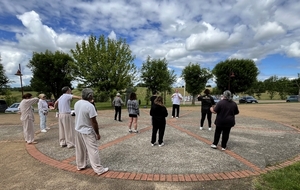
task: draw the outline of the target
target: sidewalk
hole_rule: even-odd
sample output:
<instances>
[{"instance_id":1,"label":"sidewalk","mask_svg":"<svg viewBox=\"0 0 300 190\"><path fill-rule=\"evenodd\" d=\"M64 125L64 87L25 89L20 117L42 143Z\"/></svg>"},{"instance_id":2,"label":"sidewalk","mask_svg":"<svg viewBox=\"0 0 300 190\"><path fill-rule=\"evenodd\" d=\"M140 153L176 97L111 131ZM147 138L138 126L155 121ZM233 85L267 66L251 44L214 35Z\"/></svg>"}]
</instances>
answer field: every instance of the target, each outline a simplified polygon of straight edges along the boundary
<instances>
[{"instance_id":1,"label":"sidewalk","mask_svg":"<svg viewBox=\"0 0 300 190\"><path fill-rule=\"evenodd\" d=\"M98 177L91 168L81 171L76 171L75 160L75 149L60 148L58 141L58 123L52 123L51 129L46 133L39 133L38 126L36 126L38 142L36 145L25 145L27 152L38 161L56 171L65 171L76 174L75 178L81 178L110 180L115 184L123 183L153 189L153 184L166 188L165 183L172 182L179 189L186 187L197 187L201 184L224 181L228 183L240 179L259 175L268 171L281 168L300 160L299 139L299 130L286 125L266 120L241 116L236 117L236 126L232 129L227 151L221 151L220 147L216 150L210 148L214 133L214 128L210 132L205 125L203 131L199 130L200 113L198 109L186 107L181 109L180 118L176 119L168 117L164 141L166 146L160 147L156 146L152 147L150 142L151 132L149 109L141 109L141 115L138 121L139 134L129 134L127 127L127 113L123 111L123 122L113 121L113 111L99 111L98 121L100 126L101 139L99 143L101 162L105 167L109 167L110 171ZM5 130L0 137L1 146L7 142L13 141L21 143L22 139L21 126L5 126L0 129ZM120 189L120 185L112 189ZM20 141L8 140L13 138ZM291 143L290 139L294 139Z\"/></svg>"}]
</instances>

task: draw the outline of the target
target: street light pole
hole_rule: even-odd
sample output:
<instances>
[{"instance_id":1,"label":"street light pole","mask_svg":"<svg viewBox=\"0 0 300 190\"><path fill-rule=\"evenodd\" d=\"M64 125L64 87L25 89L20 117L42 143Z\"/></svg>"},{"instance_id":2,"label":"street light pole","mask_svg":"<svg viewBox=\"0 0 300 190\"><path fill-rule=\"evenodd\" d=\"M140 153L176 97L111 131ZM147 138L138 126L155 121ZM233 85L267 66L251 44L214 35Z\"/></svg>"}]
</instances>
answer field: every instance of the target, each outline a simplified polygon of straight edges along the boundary
<instances>
[{"instance_id":1,"label":"street light pole","mask_svg":"<svg viewBox=\"0 0 300 190\"><path fill-rule=\"evenodd\" d=\"M186 87L186 83L184 83L184 93L183 100L185 106L185 95Z\"/></svg>"},{"instance_id":2,"label":"street light pole","mask_svg":"<svg viewBox=\"0 0 300 190\"><path fill-rule=\"evenodd\" d=\"M20 82L21 86L22 98L23 96L23 91L22 78L21 67L19 63L19 68L15 75L20 77Z\"/></svg>"}]
</instances>

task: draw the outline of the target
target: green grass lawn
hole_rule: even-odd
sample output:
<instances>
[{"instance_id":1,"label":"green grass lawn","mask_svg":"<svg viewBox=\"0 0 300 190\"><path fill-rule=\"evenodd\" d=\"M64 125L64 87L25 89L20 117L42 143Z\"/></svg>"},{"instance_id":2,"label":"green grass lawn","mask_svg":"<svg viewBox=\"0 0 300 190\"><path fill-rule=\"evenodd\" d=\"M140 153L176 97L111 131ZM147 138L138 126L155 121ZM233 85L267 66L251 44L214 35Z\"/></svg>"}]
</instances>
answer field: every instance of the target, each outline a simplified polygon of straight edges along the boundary
<instances>
[{"instance_id":1,"label":"green grass lawn","mask_svg":"<svg viewBox=\"0 0 300 190\"><path fill-rule=\"evenodd\" d=\"M148 106L145 99L146 95L146 88L144 87L137 87L137 91L136 92L138 100L142 101L140 106L143 107L149 106L150 102L149 100L148 102ZM112 107L110 101L106 102L95 102L97 109L111 109ZM15 102L19 102L22 100L22 96L21 92L17 91L11 91L11 96L16 98L17 101ZM172 105L171 98L171 94L167 94L165 102L166 106L169 107ZM261 98L257 100L270 100L269 96L270 95L266 93L262 93ZM190 94L187 92L184 93L184 88L177 88L179 92L183 95L189 96ZM74 95L81 96L81 92L79 90L75 89L72 91ZM38 93L33 91L29 91L31 92L23 92L26 93L30 93L34 95L32 96L38 96ZM275 100L280 100L280 99L279 95L274 95L276 96L272 99ZM5 99L5 97L4 96L0 96L0 99ZM73 106L76 101L72 101L72 108ZM240 97L245 95L243 94L239 94ZM122 96L122 98L125 102L124 97L124 96Z\"/></svg>"},{"instance_id":2,"label":"green grass lawn","mask_svg":"<svg viewBox=\"0 0 300 190\"><path fill-rule=\"evenodd\" d=\"M294 164L285 168L273 171L266 174L261 175L257 178L254 181L254 188L257 190L296 190L300 189L300 162L298 162Z\"/></svg>"}]
</instances>

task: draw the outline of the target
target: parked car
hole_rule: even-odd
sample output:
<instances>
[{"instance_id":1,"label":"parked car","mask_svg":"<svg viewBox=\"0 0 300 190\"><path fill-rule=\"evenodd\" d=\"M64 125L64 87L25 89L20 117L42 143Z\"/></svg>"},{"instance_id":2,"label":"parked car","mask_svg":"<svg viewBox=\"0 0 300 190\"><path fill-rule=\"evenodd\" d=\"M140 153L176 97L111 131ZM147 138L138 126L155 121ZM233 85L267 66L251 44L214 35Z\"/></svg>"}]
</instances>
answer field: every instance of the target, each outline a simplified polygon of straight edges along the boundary
<instances>
[{"instance_id":1,"label":"parked car","mask_svg":"<svg viewBox=\"0 0 300 190\"><path fill-rule=\"evenodd\" d=\"M7 104L5 100L0 100L0 112L5 112L5 111L7 108Z\"/></svg>"},{"instance_id":2,"label":"parked car","mask_svg":"<svg viewBox=\"0 0 300 190\"><path fill-rule=\"evenodd\" d=\"M15 103L13 104L6 109L5 112L6 113L17 113L19 111L19 107L20 103Z\"/></svg>"},{"instance_id":3,"label":"parked car","mask_svg":"<svg viewBox=\"0 0 300 190\"><path fill-rule=\"evenodd\" d=\"M258 103L257 99L253 98L255 97L249 96L246 96L242 97L240 100L239 98L239 103Z\"/></svg>"},{"instance_id":4,"label":"parked car","mask_svg":"<svg viewBox=\"0 0 300 190\"><path fill-rule=\"evenodd\" d=\"M46 101L48 105L49 108L50 106L53 107L55 102L54 100L47 99Z\"/></svg>"},{"instance_id":5,"label":"parked car","mask_svg":"<svg viewBox=\"0 0 300 190\"><path fill-rule=\"evenodd\" d=\"M299 100L299 96L297 95L290 95L286 100L286 102L298 102Z\"/></svg>"}]
</instances>

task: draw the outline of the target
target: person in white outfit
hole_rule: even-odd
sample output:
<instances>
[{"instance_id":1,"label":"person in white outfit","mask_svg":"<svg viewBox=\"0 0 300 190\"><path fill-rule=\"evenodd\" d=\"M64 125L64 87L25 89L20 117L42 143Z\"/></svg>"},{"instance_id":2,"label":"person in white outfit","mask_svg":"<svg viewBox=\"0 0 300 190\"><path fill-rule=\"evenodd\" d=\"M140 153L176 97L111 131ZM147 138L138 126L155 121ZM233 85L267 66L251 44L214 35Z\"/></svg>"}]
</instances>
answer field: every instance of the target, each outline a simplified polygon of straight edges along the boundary
<instances>
[{"instance_id":1,"label":"person in white outfit","mask_svg":"<svg viewBox=\"0 0 300 190\"><path fill-rule=\"evenodd\" d=\"M176 109L176 118L179 118L180 106L180 102L183 98L181 94L178 91L178 89L175 89L175 93L171 96L172 100L173 107L172 108L172 118L174 118L175 116L175 111Z\"/></svg>"},{"instance_id":2,"label":"person in white outfit","mask_svg":"<svg viewBox=\"0 0 300 190\"><path fill-rule=\"evenodd\" d=\"M48 110L48 103L46 102L46 98L45 94L40 94L39 96L38 109L40 120L40 128L41 132L47 132L47 130L51 129L48 127L46 127L46 124L48 112L49 108Z\"/></svg>"},{"instance_id":3,"label":"person in white outfit","mask_svg":"<svg viewBox=\"0 0 300 190\"><path fill-rule=\"evenodd\" d=\"M97 113L94 107L90 102L93 98L93 90L89 88L82 89L82 99L76 102L74 106L75 112L75 149L77 169L82 170L87 167L87 159L89 158L92 169L93 168L94 172L100 175L108 171L108 168L104 168L101 164L97 142L101 137L99 133L98 123L96 119Z\"/></svg>"},{"instance_id":4,"label":"person in white outfit","mask_svg":"<svg viewBox=\"0 0 300 190\"><path fill-rule=\"evenodd\" d=\"M37 144L37 141L34 140L34 133L35 135L34 128L34 114L32 105L38 103L39 99L36 97L32 98L32 94L28 93L27 93L23 95L23 99L20 104L19 107L20 112L21 116L20 119L22 122L23 129L25 141L28 143L26 144Z\"/></svg>"},{"instance_id":5,"label":"person in white outfit","mask_svg":"<svg viewBox=\"0 0 300 190\"><path fill-rule=\"evenodd\" d=\"M74 142L75 144L74 135L75 131L74 130L74 122L72 118L70 105L72 99L81 99L81 97L73 95L72 94L72 90L67 86L66 86L62 88L62 94L59 99L55 102L54 107L55 109L58 108L59 114L59 142L61 147L75 148L74 147Z\"/></svg>"}]
</instances>

